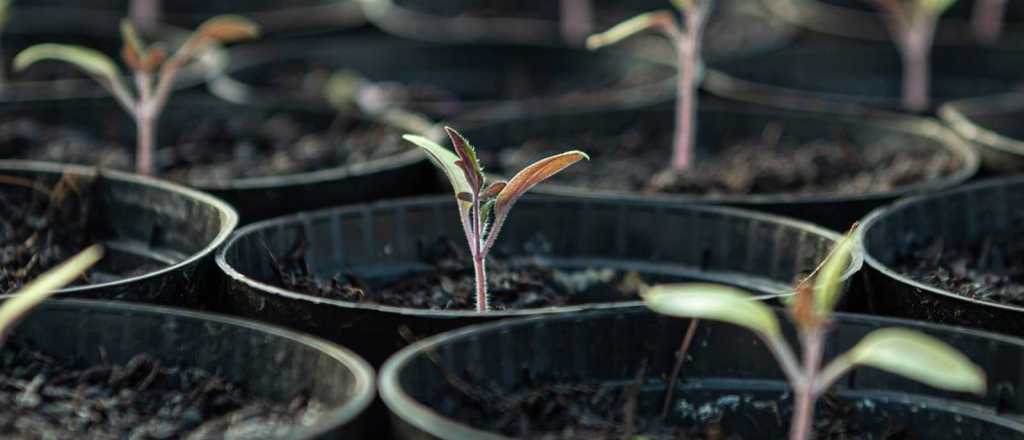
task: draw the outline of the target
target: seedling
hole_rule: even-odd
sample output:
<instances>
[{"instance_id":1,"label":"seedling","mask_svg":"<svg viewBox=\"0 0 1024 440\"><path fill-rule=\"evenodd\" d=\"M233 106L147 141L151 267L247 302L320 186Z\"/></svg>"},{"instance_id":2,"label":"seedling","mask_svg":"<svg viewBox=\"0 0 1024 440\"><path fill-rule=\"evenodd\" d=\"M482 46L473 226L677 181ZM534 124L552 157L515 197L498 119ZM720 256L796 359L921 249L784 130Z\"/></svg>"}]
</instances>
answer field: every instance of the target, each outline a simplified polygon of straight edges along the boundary
<instances>
[{"instance_id":1,"label":"seedling","mask_svg":"<svg viewBox=\"0 0 1024 440\"><path fill-rule=\"evenodd\" d=\"M455 129L444 127L454 146L455 154L423 136L407 134L403 138L425 150L433 163L445 173L453 188L464 233L468 243L474 266L477 311L484 312L489 310L486 273L486 259L498 236L512 207L519 198L536 185L581 160L589 158L585 153L575 150L544 158L526 167L508 181L498 180L488 183L473 146Z\"/></svg>"},{"instance_id":2,"label":"seedling","mask_svg":"<svg viewBox=\"0 0 1024 440\"><path fill-rule=\"evenodd\" d=\"M679 71L677 82L676 119L671 166L677 172L686 171L693 164L694 146L696 137L697 85L697 70L701 55L701 38L714 0L671 0L672 5L684 18L682 25L671 10L667 9L645 13L627 20L602 33L593 35L587 39L587 47L592 50L614 44L648 29L657 30L673 42L676 50L677 64Z\"/></svg>"},{"instance_id":3,"label":"seedling","mask_svg":"<svg viewBox=\"0 0 1024 440\"><path fill-rule=\"evenodd\" d=\"M132 71L135 88L134 94L129 88L114 61L99 51L79 46L48 43L31 46L17 55L14 60L14 70L20 71L37 62L45 60L55 60L69 63L79 68L108 90L133 119L136 125L137 135L136 168L139 173L149 175L153 174L153 153L156 136L156 123L169 98L175 78L181 69L214 44L239 41L256 37L259 32L257 25L242 17L224 15L209 19L203 23L198 28L173 55L169 55L163 44L158 43L147 47L139 36L130 21L122 20L121 29L123 41L122 58L126 66Z\"/></svg>"},{"instance_id":4,"label":"seedling","mask_svg":"<svg viewBox=\"0 0 1024 440\"><path fill-rule=\"evenodd\" d=\"M983 44L989 45L995 43L999 38L1002 32L1004 18L1008 0L975 0L971 20L972 31L977 41Z\"/></svg>"},{"instance_id":5,"label":"seedling","mask_svg":"<svg viewBox=\"0 0 1024 440\"><path fill-rule=\"evenodd\" d=\"M886 21L893 39L901 55L903 66L902 106L909 111L920 112L928 109L930 100L930 60L935 31L939 17L957 0L868 0L886 15Z\"/></svg>"},{"instance_id":6,"label":"seedling","mask_svg":"<svg viewBox=\"0 0 1024 440\"><path fill-rule=\"evenodd\" d=\"M60 265L49 270L17 291L0 306L0 346L2 346L13 327L32 309L51 296L59 289L69 284L100 260L103 254L103 248L95 245L86 249Z\"/></svg>"},{"instance_id":7,"label":"seedling","mask_svg":"<svg viewBox=\"0 0 1024 440\"><path fill-rule=\"evenodd\" d=\"M643 295L645 303L656 312L672 316L723 321L750 329L761 339L776 359L794 392L794 407L790 432L790 440L810 439L816 400L841 377L857 366L869 366L907 377L937 388L960 392L985 393L986 379L984 371L955 349L937 339L918 332L899 328L886 328L871 332L852 348L822 367L824 349L832 322L831 315L841 295L842 285L841 275L847 267L854 241L851 233L838 244L812 281L798 283L795 296L788 306L788 312L796 327L802 348L802 360L798 361L795 353L783 335L775 314L769 307L753 299L751 295L731 287L706 284L685 284L654 287Z\"/></svg>"}]
</instances>

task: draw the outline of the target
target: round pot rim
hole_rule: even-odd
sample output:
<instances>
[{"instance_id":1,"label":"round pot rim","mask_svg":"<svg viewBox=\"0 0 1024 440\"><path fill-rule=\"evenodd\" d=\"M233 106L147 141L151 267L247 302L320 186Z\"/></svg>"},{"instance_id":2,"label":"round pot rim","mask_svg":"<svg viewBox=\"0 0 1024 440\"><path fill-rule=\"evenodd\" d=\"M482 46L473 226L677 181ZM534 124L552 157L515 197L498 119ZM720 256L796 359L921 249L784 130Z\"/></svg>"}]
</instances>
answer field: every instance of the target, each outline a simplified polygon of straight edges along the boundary
<instances>
[{"instance_id":1,"label":"round pot rim","mask_svg":"<svg viewBox=\"0 0 1024 440\"><path fill-rule=\"evenodd\" d=\"M904 199L877 209L868 214L861 222L862 226L858 235L859 246L862 250L865 264L885 276L918 290L941 296L945 298L980 306L991 307L1018 313L1024 313L1024 306L1017 306L990 301L975 299L917 281L881 262L871 254L865 245L866 240L865 236L870 233L871 228L895 212L917 204L924 201L947 197L952 195L975 190L1012 184L1024 184L1024 176L1013 176L977 182L953 189L931 194L924 194Z\"/></svg>"},{"instance_id":2,"label":"round pot rim","mask_svg":"<svg viewBox=\"0 0 1024 440\"><path fill-rule=\"evenodd\" d=\"M318 438L332 429L352 421L366 410L376 397L375 372L369 363L353 352L346 348L323 339L271 324L208 312L201 312L162 306L114 301L103 301L83 299L50 299L42 303L42 308L50 307L107 311L126 314L166 315L209 322L247 329L266 334L308 347L329 356L352 372L355 392L353 398L322 416L315 425L300 429L295 438L306 439ZM2 295L0 298L6 298L11 295Z\"/></svg>"},{"instance_id":3,"label":"round pot rim","mask_svg":"<svg viewBox=\"0 0 1024 440\"><path fill-rule=\"evenodd\" d=\"M406 393L399 381L401 371L411 359L422 351L435 349L444 342L455 339L461 339L473 334L491 331L512 325L520 326L549 319L566 318L552 315L520 318L472 325L422 339L403 348L388 358L380 369L377 382L379 394L383 403L392 413L396 417L422 431L441 438L472 438L492 440L505 440L507 437L473 428L436 413ZM848 313L835 313L835 319L841 323L850 322L854 323L863 322L880 323L887 327L902 327L920 330L938 330L982 337L1005 344L1024 346L1024 341L1010 336L972 329L941 325L927 322L896 318ZM1009 423L1008 419L974 412L973 416L977 416L979 420L1004 426ZM1024 430L1024 423L1013 422L1013 426L1017 429ZM598 315L598 311L577 317L577 319ZM632 309L622 311L633 311L644 308L640 304ZM777 311L782 309L772 307Z\"/></svg>"},{"instance_id":4,"label":"round pot rim","mask_svg":"<svg viewBox=\"0 0 1024 440\"><path fill-rule=\"evenodd\" d=\"M888 117L858 117L844 113L784 111L789 115L805 119L824 119L845 124L861 124L880 129L889 129L932 140L935 148L947 151L962 164L952 175L901 186L888 190L856 194L817 194L777 193L738 195L712 195L655 193L651 194L614 190L594 190L559 184L541 183L536 189L542 193L566 197L603 199L612 198L673 204L731 204L754 207L779 204L798 205L808 205L873 201L885 201L925 191L934 191L957 186L972 178L980 170L981 162L979 153L967 141L940 123L921 117L893 114ZM700 112L735 113L746 115L758 115L779 114L779 110L764 108L754 108L721 103L711 103L701 107Z\"/></svg>"},{"instance_id":5,"label":"round pot rim","mask_svg":"<svg viewBox=\"0 0 1024 440\"><path fill-rule=\"evenodd\" d=\"M390 306L370 303L358 303L318 297L297 292L256 280L240 272L227 261L227 252L243 237L261 230L270 229L292 223L306 223L312 218L398 206L426 206L452 202L452 196L428 196L389 200L357 205L330 208L295 214L249 224L237 230L217 252L215 262L231 283L238 282L265 295L273 295L314 304L392 314L403 316L443 319L470 318L482 316L504 318L554 314L575 313L586 311L635 307L643 303L639 300L524 309L489 311L483 314L474 310L437 310ZM800 229L838 241L842 235L811 223L779 216L730 207L703 205L691 205L682 208L727 215L747 217ZM860 270L863 263L863 252L858 248L853 254L850 264L843 275L843 280L849 280ZM546 201L565 201L560 198L533 194L527 200ZM654 204L627 200L619 202L642 206L657 206ZM781 295L760 295L758 299L775 298Z\"/></svg>"},{"instance_id":6,"label":"round pot rim","mask_svg":"<svg viewBox=\"0 0 1024 440\"><path fill-rule=\"evenodd\" d=\"M225 243L238 224L239 218L234 208L218 198L200 191L167 181L145 176L95 167L48 162L17 160L0 160L0 173L7 171L26 171L34 173L59 175L68 172L83 175L91 175L128 184L145 186L178 195L212 207L219 212L221 220L219 230L215 237L200 250L191 254L186 258L172 265L138 275L102 283L68 287L57 290L57 294L70 294L87 293L91 291L135 283L157 278L189 266L213 254L218 247Z\"/></svg>"},{"instance_id":7,"label":"round pot rim","mask_svg":"<svg viewBox=\"0 0 1024 440\"><path fill-rule=\"evenodd\" d=\"M937 112L939 117L953 130L965 139L971 140L983 147L1014 155L1024 155L1024 140L1004 135L996 131L988 129L974 122L973 116L1007 111L1024 110L1024 95L1018 92L1012 92L1002 95L962 99L948 102L939 107Z\"/></svg>"}]
</instances>

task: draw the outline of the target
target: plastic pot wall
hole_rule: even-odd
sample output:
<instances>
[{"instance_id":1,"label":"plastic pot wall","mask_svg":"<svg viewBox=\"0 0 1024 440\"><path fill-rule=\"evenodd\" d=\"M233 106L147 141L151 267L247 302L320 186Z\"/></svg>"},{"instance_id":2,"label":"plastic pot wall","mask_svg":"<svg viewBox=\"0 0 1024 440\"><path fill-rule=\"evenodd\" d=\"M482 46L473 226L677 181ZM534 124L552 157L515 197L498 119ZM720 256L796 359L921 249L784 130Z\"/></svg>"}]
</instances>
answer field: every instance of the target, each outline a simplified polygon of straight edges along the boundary
<instances>
[{"instance_id":1,"label":"plastic pot wall","mask_svg":"<svg viewBox=\"0 0 1024 440\"><path fill-rule=\"evenodd\" d=\"M833 195L770 194L730 195L645 194L615 190L571 187L559 184L557 178L536 188L537 192L575 198L612 197L676 205L697 203L726 205L757 210L805 220L839 231L846 231L851 224L875 208L905 196L955 186L969 179L977 172L979 159L973 148L949 130L929 120L909 117L860 117L821 112L793 112L704 100L698 113L697 166L703 158L713 155L719 145L728 146L732 142L760 139L768 124L781 124L785 138L801 142L841 137L856 145L889 138L932 146L938 151L946 150L959 162L958 171L943 178L874 193ZM603 134L617 136L633 127L662 127L661 133L670 133L674 126L673 109L659 108L640 111L623 110L552 115L523 114L513 120L484 123L452 123L482 151L494 152L523 145L527 140L550 139L573 141ZM670 135L665 135L665 145L651 145L650 148L663 148L668 163ZM589 151L595 161L602 160L596 151ZM586 151L587 145L570 144Z\"/></svg>"},{"instance_id":2,"label":"plastic pot wall","mask_svg":"<svg viewBox=\"0 0 1024 440\"><path fill-rule=\"evenodd\" d=\"M226 240L237 224L237 214L226 203L208 195L166 182L114 171L104 170L97 173L88 223L100 234L98 238L107 248L107 254L96 270L106 274L109 267L152 267L139 274L93 284L69 287L58 291L62 295L97 299L142 302L192 308L205 306L212 291L210 283L219 277L212 265L213 252ZM64 175L92 176L97 171L92 168L25 161L0 160L0 175L44 181L46 185L53 185ZM25 190L11 185L0 185L0 191Z\"/></svg>"},{"instance_id":3,"label":"plastic pot wall","mask_svg":"<svg viewBox=\"0 0 1024 440\"><path fill-rule=\"evenodd\" d=\"M223 306L231 314L275 323L325 337L353 349L376 365L409 342L399 333L422 337L474 323L512 317L622 307L624 302L583 303L568 306L478 313L470 310L426 310L394 307L319 298L278 287L271 255L289 255L298 243L308 243L306 261L315 275L325 280L341 272L380 277L427 269L417 255L417 245L442 238L463 242L452 196L439 197L385 202L301 214L254 224L240 230L220 252L217 261L229 280ZM613 200L560 200L542 197L528 197L517 203L493 251L521 263L526 257L555 268L608 268L640 272L648 282L675 280L705 280L740 286L770 298L791 292L791 283L815 268L839 236L808 224L749 212L713 207L664 206ZM859 266L859 257L852 262L849 277Z\"/></svg>"},{"instance_id":4,"label":"plastic pot wall","mask_svg":"<svg viewBox=\"0 0 1024 440\"><path fill-rule=\"evenodd\" d=\"M1010 173L1024 169L1024 131L1021 131L1019 122L1024 115L1024 96L1016 92L997 96L960 100L947 103L938 110L938 114L944 122L962 137L972 142L978 150L982 158L985 170L994 173Z\"/></svg>"},{"instance_id":5,"label":"plastic pot wall","mask_svg":"<svg viewBox=\"0 0 1024 440\"><path fill-rule=\"evenodd\" d=\"M317 422L294 433L292 439L359 439L375 430L363 423L362 415L375 397L374 372L365 361L345 349L318 339L262 324L237 319L157 307L110 302L60 300L47 302L31 312L14 330L10 338L12 342L29 344L61 360L77 362L85 365L125 363L138 354L147 354L162 365L196 367L215 373L244 387L252 394L264 398L287 401L301 392L324 404L324 412Z\"/></svg>"},{"instance_id":6,"label":"plastic pot wall","mask_svg":"<svg viewBox=\"0 0 1024 440\"><path fill-rule=\"evenodd\" d=\"M1017 222L1024 220L1024 211L1017 208L1024 205L1024 178L1009 178L991 181L985 181L942 193L908 199L874 212L863 221L862 238L867 264L864 271L868 311L874 314L903 317L938 323L977 328L1020 336L1024 336L1024 308L1016 306L974 299L919 282L899 272L892 266L897 256L925 240L941 237L946 243L957 243L981 238L984 234L1007 229Z\"/></svg>"},{"instance_id":7,"label":"plastic pot wall","mask_svg":"<svg viewBox=\"0 0 1024 440\"><path fill-rule=\"evenodd\" d=\"M504 438L469 427L460 417L460 404L450 397L453 390L441 374L440 366L467 382L520 391L525 384L559 381L610 386L612 396L634 381L641 364L646 359L645 384L637 405L640 411L659 411L677 350L689 320L660 316L641 308L570 315L548 316L476 326L424 340L396 354L381 368L380 395L393 414L397 439ZM961 350L986 370L990 385L985 397L940 391L880 370L861 368L841 379L834 388L840 401L855 402L847 419L851 427L861 425L883 433L893 425L909 427L915 437L934 439L954 438L1001 439L1019 438L1024 431L1021 420L1006 415L1021 410L1024 399L1019 393L1024 344L1016 339L916 322L840 314L824 359L829 359L848 349L868 332L883 327L908 327L939 338ZM694 408L716 408L716 401L735 398L736 409L723 411L722 425L726 435L737 434L745 438L785 438L791 410L788 386L772 355L758 338L745 329L718 322L702 320L681 374L670 420L680 420L679 399L687 399ZM785 402L779 407L751 405L748 400L780 400ZM714 419L716 413L703 415Z\"/></svg>"}]
</instances>

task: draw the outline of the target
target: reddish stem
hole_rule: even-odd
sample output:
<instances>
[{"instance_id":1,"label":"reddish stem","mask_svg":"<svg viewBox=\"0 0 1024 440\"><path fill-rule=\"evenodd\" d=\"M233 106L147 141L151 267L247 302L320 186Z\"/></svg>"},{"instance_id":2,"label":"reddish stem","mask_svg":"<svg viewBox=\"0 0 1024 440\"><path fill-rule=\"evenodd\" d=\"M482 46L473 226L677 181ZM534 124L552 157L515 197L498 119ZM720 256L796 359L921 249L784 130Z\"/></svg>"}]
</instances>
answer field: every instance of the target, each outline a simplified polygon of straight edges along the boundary
<instances>
[{"instance_id":1,"label":"reddish stem","mask_svg":"<svg viewBox=\"0 0 1024 440\"><path fill-rule=\"evenodd\" d=\"M473 217L472 250L475 274L476 288L476 303L478 312L485 312L489 310L489 301L487 289L486 264L486 250L482 239L483 233L483 225L486 219L482 218L480 195L474 195Z\"/></svg>"},{"instance_id":2,"label":"reddish stem","mask_svg":"<svg viewBox=\"0 0 1024 440\"><path fill-rule=\"evenodd\" d=\"M570 44L577 44L582 42L592 33L593 15L591 0L560 0L560 26L563 39Z\"/></svg>"},{"instance_id":3,"label":"reddish stem","mask_svg":"<svg viewBox=\"0 0 1024 440\"><path fill-rule=\"evenodd\" d=\"M930 69L931 48L934 34L936 19L928 17L920 17L912 22L904 31L899 45L901 50L903 61L903 92L902 99L904 108L910 111L917 112L926 111L930 104L930 90L931 86Z\"/></svg>"},{"instance_id":4,"label":"reddish stem","mask_svg":"<svg viewBox=\"0 0 1024 440\"><path fill-rule=\"evenodd\" d=\"M1002 32L1004 18L1006 11L1007 0L975 0L974 7L972 13L972 21L971 26L976 39L980 43L988 45L993 44L998 40Z\"/></svg>"},{"instance_id":5,"label":"reddish stem","mask_svg":"<svg viewBox=\"0 0 1024 440\"><path fill-rule=\"evenodd\" d=\"M136 169L138 173L145 175L153 175L153 155L156 132L156 118L149 114L145 110L140 110L136 118L137 135Z\"/></svg>"},{"instance_id":6,"label":"reddish stem","mask_svg":"<svg viewBox=\"0 0 1024 440\"><path fill-rule=\"evenodd\" d=\"M812 434L813 423L817 396L815 387L819 372L823 351L823 333L821 329L810 329L802 334L804 379L794 384L794 405L792 421L790 431L790 440L808 440Z\"/></svg>"},{"instance_id":7,"label":"reddish stem","mask_svg":"<svg viewBox=\"0 0 1024 440\"><path fill-rule=\"evenodd\" d=\"M156 31L160 20L161 10L161 0L131 0L129 7L129 15L133 24L144 32L151 33Z\"/></svg>"},{"instance_id":8,"label":"reddish stem","mask_svg":"<svg viewBox=\"0 0 1024 440\"><path fill-rule=\"evenodd\" d=\"M685 31L679 33L678 42L676 46L677 54L678 75L676 97L676 125L673 145L672 166L675 171L686 171L692 165L696 138L697 86L697 70L700 59L701 43L703 29L707 14L706 5L700 3L691 10L685 12L686 27Z\"/></svg>"}]
</instances>

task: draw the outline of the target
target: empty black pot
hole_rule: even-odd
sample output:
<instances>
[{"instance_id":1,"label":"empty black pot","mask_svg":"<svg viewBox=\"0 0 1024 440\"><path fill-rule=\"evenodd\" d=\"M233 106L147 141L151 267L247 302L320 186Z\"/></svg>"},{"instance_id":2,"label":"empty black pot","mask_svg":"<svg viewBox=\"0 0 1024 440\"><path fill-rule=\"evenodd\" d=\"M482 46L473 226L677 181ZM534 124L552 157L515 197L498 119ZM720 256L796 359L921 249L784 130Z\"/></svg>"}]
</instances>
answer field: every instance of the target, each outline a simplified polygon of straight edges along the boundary
<instances>
[{"instance_id":1,"label":"empty black pot","mask_svg":"<svg viewBox=\"0 0 1024 440\"><path fill-rule=\"evenodd\" d=\"M470 385L497 391L495 399L528 388L528 384L561 383L609 387L606 396L616 396L634 382L643 362L647 366L636 406L639 415L659 414L677 349L689 321L657 315L639 307L627 310L610 310L570 315L554 315L481 325L439 335L410 346L391 358L381 370L379 385L381 398L392 412L397 439L495 439L508 438L470 425L462 415L473 414L441 369ZM847 430L862 429L867 439L895 427L907 428L914 437L934 439L1013 439L1024 435L1024 422L1003 412L1021 410L1024 400L1018 392L1024 344L1018 339L909 321L839 314L824 359L828 359L849 348L872 329L894 326L911 328L939 338L961 350L986 370L990 384L985 397L944 392L879 370L861 368L843 378L832 389L837 392L833 407L848 403ZM772 355L758 338L745 329L717 322L702 321L687 357L669 414L670 422L699 426L718 418L725 436L737 435L743 438L786 438L791 409L790 390ZM819 402L819 415L826 404Z\"/></svg>"},{"instance_id":2,"label":"empty black pot","mask_svg":"<svg viewBox=\"0 0 1024 440\"><path fill-rule=\"evenodd\" d=\"M115 171L31 161L0 160L0 175L38 181L45 185L53 185L64 175L95 176L88 222L100 241L107 249L107 255L95 270L97 283L60 289L59 293L70 296L151 303L191 308L204 306L211 291L209 283L217 277L211 269L212 255L235 228L238 218L234 210L220 200L203 193L163 181ZM30 191L20 186L0 185L0 191ZM124 274L126 268L141 268Z\"/></svg>"},{"instance_id":3,"label":"empty black pot","mask_svg":"<svg viewBox=\"0 0 1024 440\"><path fill-rule=\"evenodd\" d=\"M124 364L137 355L145 353L162 365L195 367L217 374L242 386L255 396L287 402L300 392L324 404L324 411L316 422L297 429L289 438L300 439L359 439L376 431L364 423L362 415L375 398L374 371L365 361L347 350L322 340L267 325L238 319L159 307L109 302L73 300L47 301L30 313L13 331L9 341L28 344L60 360L90 365L107 364Z\"/></svg>"},{"instance_id":4,"label":"empty black pot","mask_svg":"<svg viewBox=\"0 0 1024 440\"><path fill-rule=\"evenodd\" d=\"M909 251L941 238L945 246L957 246L961 243L981 242L986 235L1006 230L1024 220L1024 198L1024 178L1008 178L981 182L945 192L911 198L877 210L865 218L861 232L867 265L864 272L868 310L874 314L911 318L931 322L977 328L1016 335L1024 335L1024 307L969 297L917 280L895 268L897 261L905 261ZM992 243L996 247L1008 245L1004 243Z\"/></svg>"},{"instance_id":5,"label":"empty black pot","mask_svg":"<svg viewBox=\"0 0 1024 440\"><path fill-rule=\"evenodd\" d=\"M996 96L952 101L939 108L938 114L944 122L962 137L972 142L981 154L983 166L987 171L995 173L1009 173L1024 169L1024 131L1021 131L1019 121L1024 115L1024 96L1015 92Z\"/></svg>"}]
</instances>

